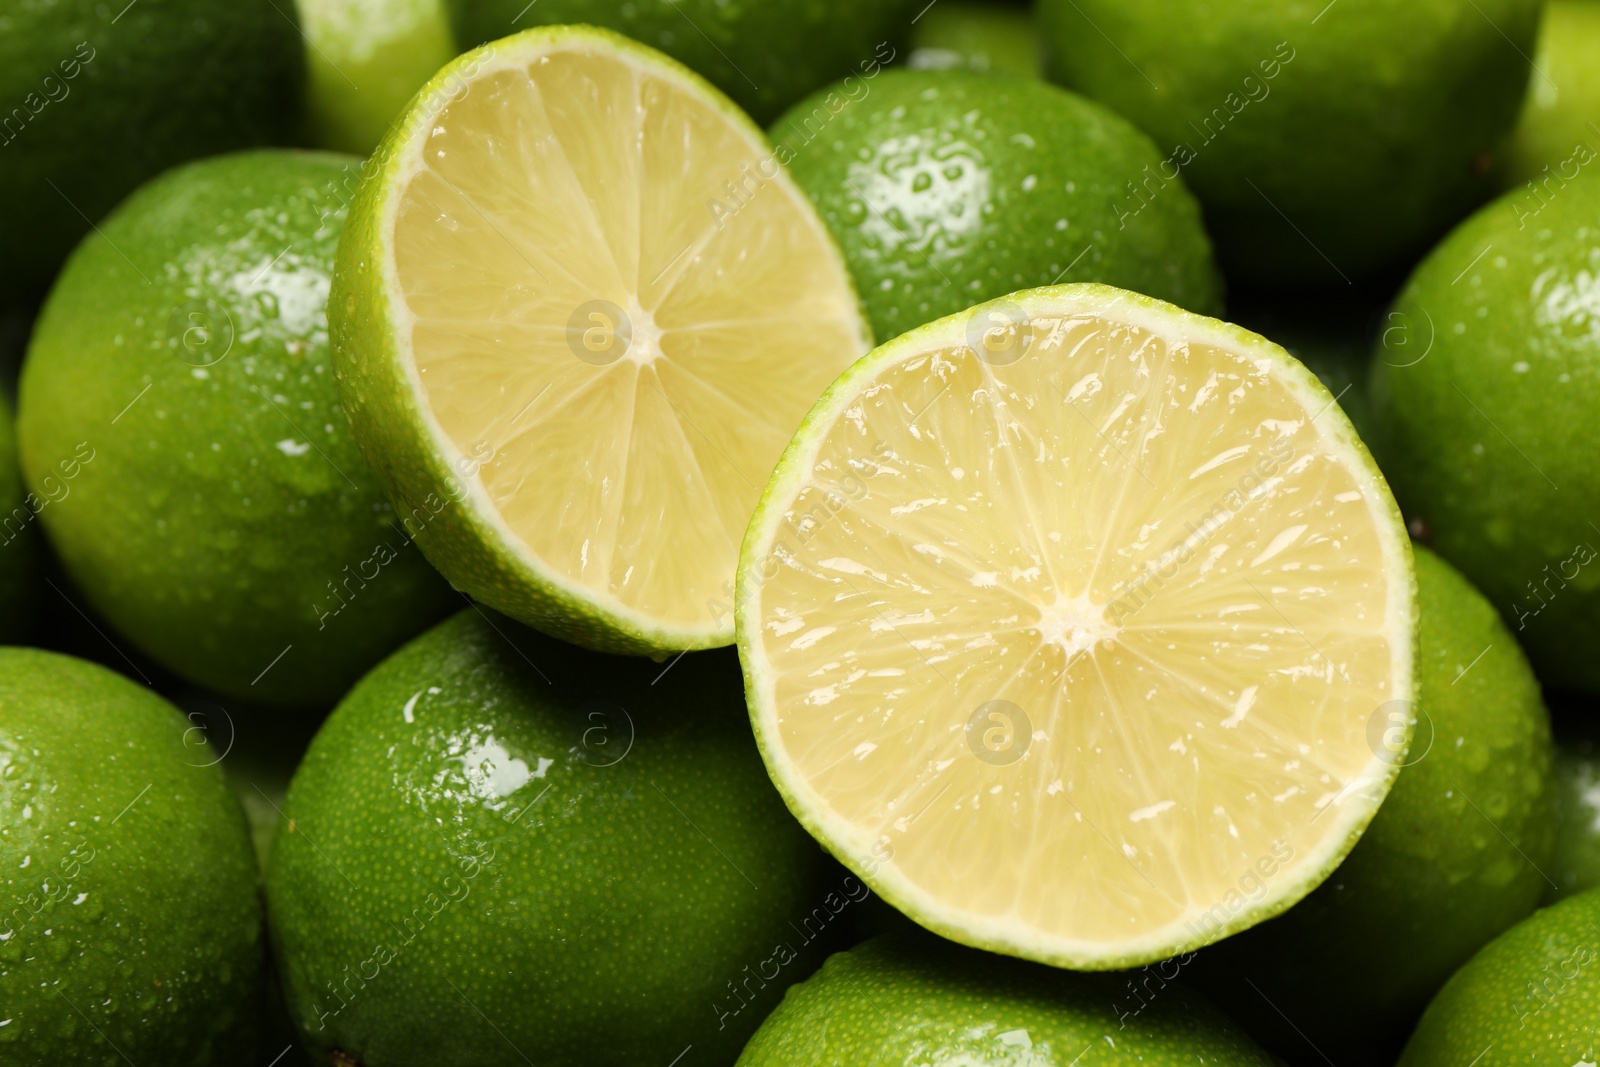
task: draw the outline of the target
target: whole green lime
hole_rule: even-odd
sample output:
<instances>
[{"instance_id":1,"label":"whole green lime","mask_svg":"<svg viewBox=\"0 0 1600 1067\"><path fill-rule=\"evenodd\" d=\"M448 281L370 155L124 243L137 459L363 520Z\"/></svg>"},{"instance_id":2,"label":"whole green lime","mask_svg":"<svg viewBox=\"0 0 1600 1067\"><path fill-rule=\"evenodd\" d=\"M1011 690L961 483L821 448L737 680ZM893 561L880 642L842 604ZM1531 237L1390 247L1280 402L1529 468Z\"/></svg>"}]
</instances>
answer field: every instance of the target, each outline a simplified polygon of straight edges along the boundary
<instances>
[{"instance_id":1,"label":"whole green lime","mask_svg":"<svg viewBox=\"0 0 1600 1067\"><path fill-rule=\"evenodd\" d=\"M1027 77L1041 77L1041 54L1036 21L1030 8L1021 4L996 3L991 0L945 0L927 8L915 22L907 64L915 69L964 69L978 73L999 73Z\"/></svg>"},{"instance_id":2,"label":"whole green lime","mask_svg":"<svg viewBox=\"0 0 1600 1067\"><path fill-rule=\"evenodd\" d=\"M303 77L302 47L291 4L270 0L148 0L138 3L92 0L15 0L0 8L0 229L0 282L8 296L44 287L81 235L146 178L189 158L280 140L290 132L298 108Z\"/></svg>"},{"instance_id":3,"label":"whole green lime","mask_svg":"<svg viewBox=\"0 0 1600 1067\"><path fill-rule=\"evenodd\" d=\"M1541 910L1491 943L1455 974L1427 1010L1399 1060L1399 1067L1532 1067L1538 1065L1577 1067L1600 1060L1600 890L1592 890Z\"/></svg>"},{"instance_id":4,"label":"whole green lime","mask_svg":"<svg viewBox=\"0 0 1600 1067\"><path fill-rule=\"evenodd\" d=\"M1512 192L1463 222L1416 270L1400 294L1375 351L1370 390L1374 450L1406 516L1427 526L1436 550L1465 574L1502 613L1546 685L1595 691L1600 685L1600 504L1600 455L1594 447L1594 427L1600 419L1600 317L1595 279L1600 273L1600 173L1578 177L1532 215Z\"/></svg>"},{"instance_id":5,"label":"whole green lime","mask_svg":"<svg viewBox=\"0 0 1600 1067\"><path fill-rule=\"evenodd\" d=\"M1557 744L1554 770L1556 817L1555 843L1548 871L1552 886L1545 887L1545 902L1551 903L1600 886L1600 758L1591 739L1562 741Z\"/></svg>"},{"instance_id":6,"label":"whole green lime","mask_svg":"<svg viewBox=\"0 0 1600 1067\"><path fill-rule=\"evenodd\" d=\"M1017 290L1060 282L1097 281L1154 296L1204 314L1220 313L1221 285L1195 201L1179 179L1162 175L1156 147L1126 121L1099 105L1040 82L955 71L889 71L872 80L832 86L797 105L770 130L781 161L813 200L842 247L880 343L937 318ZM1128 192L1138 183L1152 191L1142 210Z\"/></svg>"},{"instance_id":7,"label":"whole green lime","mask_svg":"<svg viewBox=\"0 0 1600 1067\"><path fill-rule=\"evenodd\" d=\"M913 17L924 0L764 0L755 3L720 0L517 0L446 0L459 44L465 49L539 25L579 23L615 30L681 61L720 89L763 124L810 91L843 77L870 77L899 56Z\"/></svg>"},{"instance_id":8,"label":"whole green lime","mask_svg":"<svg viewBox=\"0 0 1600 1067\"><path fill-rule=\"evenodd\" d=\"M1229 276L1278 287L1338 284L1406 260L1493 191L1489 167L1513 126L1525 89L1541 3L1533 0L1236 0L1225 5L1154 0L1042 0L1039 7L1049 76L1119 111L1155 138L1163 155L1198 194Z\"/></svg>"},{"instance_id":9,"label":"whole green lime","mask_svg":"<svg viewBox=\"0 0 1600 1067\"><path fill-rule=\"evenodd\" d=\"M0 400L0 643L18 643L34 631L39 558L35 523L38 498L31 496L24 485L18 461L15 429L9 404Z\"/></svg>"},{"instance_id":10,"label":"whole green lime","mask_svg":"<svg viewBox=\"0 0 1600 1067\"><path fill-rule=\"evenodd\" d=\"M1600 4L1592 0L1550 0L1546 7L1533 60L1535 69L1515 131L1505 171L1507 185L1527 189L1526 182L1534 186L1529 190L1536 199L1546 199L1581 169L1588 169L1600 159Z\"/></svg>"},{"instance_id":11,"label":"whole green lime","mask_svg":"<svg viewBox=\"0 0 1600 1067\"><path fill-rule=\"evenodd\" d=\"M1419 646L1416 724L1410 751L1392 753L1405 764L1390 794L1352 853L1322 886L1287 913L1209 949L1198 966L1218 977L1206 989L1271 1050L1295 1062L1313 1060L1319 1049L1339 1062L1386 1062L1430 997L1479 948L1532 911L1539 901L1552 846L1549 721L1537 683L1514 639L1489 603L1441 558L1418 546ZM1398 702L1375 709L1369 737L1381 750L1387 729L1414 715L1411 707Z\"/></svg>"},{"instance_id":12,"label":"whole green lime","mask_svg":"<svg viewBox=\"0 0 1600 1067\"><path fill-rule=\"evenodd\" d=\"M310 139L320 147L366 155L372 151L413 94L456 53L442 0L296 0L307 43L308 85L307 109Z\"/></svg>"},{"instance_id":13,"label":"whole green lime","mask_svg":"<svg viewBox=\"0 0 1600 1067\"><path fill-rule=\"evenodd\" d=\"M818 974L791 989L752 1039L738 1060L739 1067L860 1067L867 1064L1033 1065L1074 1063L1162 1067L1201 1063L1221 1067L1272 1064L1272 1059L1179 980L1186 956L1127 975L1080 975L975 951L914 931L885 935L829 958Z\"/></svg>"},{"instance_id":14,"label":"whole green lime","mask_svg":"<svg viewBox=\"0 0 1600 1067\"><path fill-rule=\"evenodd\" d=\"M371 1067L405 1064L466 1067L666 1064L693 1045L695 1063L729 1062L783 989L821 962L825 937L868 893L852 875L818 886L820 852L788 814L765 774L745 720L739 669L731 651L684 655L666 664L582 652L474 607L428 631L368 675L330 716L293 779L267 876L269 911L292 1014L311 1048Z\"/></svg>"},{"instance_id":15,"label":"whole green lime","mask_svg":"<svg viewBox=\"0 0 1600 1067\"><path fill-rule=\"evenodd\" d=\"M173 171L143 188L84 241L55 286L36 327L20 384L19 427L23 471L40 504L39 519L72 579L121 633L165 666L199 684L262 703L330 705L373 663L442 614L451 595L398 526L348 430L330 369L325 309L334 252L345 214L340 183L358 161L339 156L263 150L201 161Z\"/></svg>"},{"instance_id":16,"label":"whole green lime","mask_svg":"<svg viewBox=\"0 0 1600 1067\"><path fill-rule=\"evenodd\" d=\"M96 665L48 652L0 648L0 882L6 911L0 918L0 1059L8 1067L54 1063L99 1067L158 1064L168 1067L216 1067L235 1063L255 1031L264 961L255 865L241 812L215 764L218 757L172 706L136 684Z\"/></svg>"}]
</instances>

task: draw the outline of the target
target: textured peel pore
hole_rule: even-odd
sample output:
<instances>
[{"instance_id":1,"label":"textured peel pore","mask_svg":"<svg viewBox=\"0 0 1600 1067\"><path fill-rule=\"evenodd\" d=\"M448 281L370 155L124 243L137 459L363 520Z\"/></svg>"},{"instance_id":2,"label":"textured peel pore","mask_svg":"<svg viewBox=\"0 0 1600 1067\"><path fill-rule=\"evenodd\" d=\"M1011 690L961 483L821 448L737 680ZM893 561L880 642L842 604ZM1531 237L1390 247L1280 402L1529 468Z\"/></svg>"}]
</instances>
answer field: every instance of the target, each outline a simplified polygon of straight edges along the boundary
<instances>
[{"instance_id":1,"label":"textured peel pore","mask_svg":"<svg viewBox=\"0 0 1600 1067\"><path fill-rule=\"evenodd\" d=\"M1032 338L1021 359L980 360L957 331L848 379L851 392L812 415L746 546L741 608L757 725L779 781L838 851L879 872L910 913L1032 955L1115 959L1128 946L1194 944L1335 860L1384 794L1390 765L1371 745L1371 721L1391 699L1410 696L1410 581L1405 551L1369 459L1321 425L1320 398L1275 360L1096 314L1034 314L1020 329Z\"/></svg>"},{"instance_id":2,"label":"textured peel pore","mask_svg":"<svg viewBox=\"0 0 1600 1067\"><path fill-rule=\"evenodd\" d=\"M585 38L487 64L435 116L395 205L392 251L399 291L410 318L410 353L427 407L520 547L566 588L700 643L731 625L707 606L729 600L739 537L789 433L823 388L866 347L854 293L826 233L785 176L776 178L769 148L725 113L731 107L669 68Z\"/></svg>"}]
</instances>

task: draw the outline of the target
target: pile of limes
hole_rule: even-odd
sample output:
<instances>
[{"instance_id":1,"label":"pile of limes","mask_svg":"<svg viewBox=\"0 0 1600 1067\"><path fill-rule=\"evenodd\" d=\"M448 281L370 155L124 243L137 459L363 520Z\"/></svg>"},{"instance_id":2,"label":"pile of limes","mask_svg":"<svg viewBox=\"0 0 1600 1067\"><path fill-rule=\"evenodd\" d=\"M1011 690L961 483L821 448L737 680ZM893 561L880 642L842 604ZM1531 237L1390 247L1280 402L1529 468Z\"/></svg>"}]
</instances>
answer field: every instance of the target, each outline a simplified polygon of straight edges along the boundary
<instances>
[{"instance_id":1,"label":"pile of limes","mask_svg":"<svg viewBox=\"0 0 1600 1067\"><path fill-rule=\"evenodd\" d=\"M1600 479L1600 3L1595 0L865 0L297 0L15 0L0 25L0 641L0 1067L513 1067L1212 1064L1594 1065L1600 1051Z\"/></svg>"}]
</instances>

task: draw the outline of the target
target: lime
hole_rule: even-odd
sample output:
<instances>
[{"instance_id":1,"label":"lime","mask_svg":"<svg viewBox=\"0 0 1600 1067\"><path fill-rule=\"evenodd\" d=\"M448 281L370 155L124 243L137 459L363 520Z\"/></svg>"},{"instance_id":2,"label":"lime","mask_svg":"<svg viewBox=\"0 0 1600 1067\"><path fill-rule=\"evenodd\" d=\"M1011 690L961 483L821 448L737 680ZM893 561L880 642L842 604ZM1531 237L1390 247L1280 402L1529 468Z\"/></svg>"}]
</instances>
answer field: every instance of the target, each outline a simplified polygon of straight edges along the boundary
<instances>
[{"instance_id":1,"label":"lime","mask_svg":"<svg viewBox=\"0 0 1600 1067\"><path fill-rule=\"evenodd\" d=\"M979 73L1000 73L1026 77L1040 77L1040 50L1036 21L1028 7L974 0L944 0L925 9L915 23L907 64L914 69L964 69Z\"/></svg>"},{"instance_id":2,"label":"lime","mask_svg":"<svg viewBox=\"0 0 1600 1067\"><path fill-rule=\"evenodd\" d=\"M1600 418L1600 324L1592 298L1600 265L1600 177L1599 173L1574 181L1530 219L1516 193L1507 194L1458 227L1415 271L1398 298L1374 357L1371 384L1373 443L1405 512L1431 531L1433 547L1488 596L1507 621L1546 685L1596 691L1600 682L1600 531L1600 457L1593 445L1593 427Z\"/></svg>"},{"instance_id":3,"label":"lime","mask_svg":"<svg viewBox=\"0 0 1600 1067\"><path fill-rule=\"evenodd\" d=\"M0 399L0 642L18 643L32 633L35 621L39 558L35 525L37 509L47 505L48 497L40 498L29 493L24 485L18 463L16 436L9 404ZM51 477L51 488L61 485L61 471L54 471Z\"/></svg>"},{"instance_id":4,"label":"lime","mask_svg":"<svg viewBox=\"0 0 1600 1067\"><path fill-rule=\"evenodd\" d=\"M1231 276L1275 287L1335 285L1407 261L1492 191L1491 162L1513 126L1528 77L1540 0L1237 0L1224 6L1152 0L1040 0L1049 75L1119 111L1155 138L1171 172L1180 172L1201 200L1221 259Z\"/></svg>"},{"instance_id":5,"label":"lime","mask_svg":"<svg viewBox=\"0 0 1600 1067\"><path fill-rule=\"evenodd\" d=\"M1600 764L1592 738L1558 742L1554 766L1556 819L1554 850L1548 869L1552 886L1546 886L1545 901L1551 903L1600 886Z\"/></svg>"},{"instance_id":6,"label":"lime","mask_svg":"<svg viewBox=\"0 0 1600 1067\"><path fill-rule=\"evenodd\" d=\"M1073 975L975 952L917 933L884 936L830 957L817 975L791 989L740 1056L737 1067L859 1067L864 1064L1066 1065L1076 1057L1093 1064L1163 1067L1200 1063L1222 1067L1268 1066L1274 1062L1234 1025L1175 979L1186 961L1172 960L1163 969L1143 976L1143 997L1133 982L1102 975Z\"/></svg>"},{"instance_id":7,"label":"lime","mask_svg":"<svg viewBox=\"0 0 1600 1067\"><path fill-rule=\"evenodd\" d=\"M328 719L294 778L266 880L271 920L292 1013L320 1062L478 1067L665 1064L692 1045L695 1063L728 1063L785 988L821 963L820 938L860 907L868 892L853 876L818 885L821 856L771 791L743 720L737 668L731 651L681 657L668 667L566 647L488 613L471 608L407 645L364 679Z\"/></svg>"},{"instance_id":8,"label":"lime","mask_svg":"<svg viewBox=\"0 0 1600 1067\"><path fill-rule=\"evenodd\" d=\"M602 29L559 27L530 31L460 57L436 76L377 154L358 191L335 273L330 314L341 393L358 439L430 560L461 590L548 633L604 651L633 653L717 646L732 641L732 583L739 537L790 431L829 381L869 347L865 324L838 249L761 134L721 95L674 61Z\"/></svg>"},{"instance_id":9,"label":"lime","mask_svg":"<svg viewBox=\"0 0 1600 1067\"><path fill-rule=\"evenodd\" d=\"M1209 949L1207 991L1269 1048L1293 1062L1314 1060L1319 1050L1339 1062L1390 1062L1416 1018L1449 975L1483 945L1533 911L1545 887L1553 836L1549 819L1551 732L1537 681L1495 608L1435 554L1416 550L1420 622L1416 708L1394 705L1395 725L1416 718L1416 733L1409 751L1388 750L1404 770L1356 848L1321 887L1284 915Z\"/></svg>"},{"instance_id":10,"label":"lime","mask_svg":"<svg viewBox=\"0 0 1600 1067\"><path fill-rule=\"evenodd\" d=\"M141 3L94 0L20 0L0 9L0 148L5 161L0 170L0 282L8 296L44 287L81 235L146 178L185 159L282 139L290 130L304 79L300 38L290 5L272 0L163 0Z\"/></svg>"},{"instance_id":11,"label":"lime","mask_svg":"<svg viewBox=\"0 0 1600 1067\"><path fill-rule=\"evenodd\" d=\"M442 0L296 0L307 44L308 83L307 104L311 138L321 147L365 155L372 151L413 94L456 53Z\"/></svg>"},{"instance_id":12,"label":"lime","mask_svg":"<svg viewBox=\"0 0 1600 1067\"><path fill-rule=\"evenodd\" d=\"M204 1067L235 1060L254 1030L263 963L255 868L241 814L216 765L217 755L170 704L108 670L64 656L24 649L0 649L0 883L6 908L0 933L0 1064L70 1063L84 1067L122 1067L127 1063Z\"/></svg>"},{"instance_id":13,"label":"lime","mask_svg":"<svg viewBox=\"0 0 1600 1067\"><path fill-rule=\"evenodd\" d=\"M407 540L350 435L332 382L325 313L330 272L344 212L335 187L358 161L340 156L262 150L191 163L145 186L83 243L59 279L37 324L20 385L19 426L23 471L39 504L39 519L69 574L116 629L166 667L198 684L262 703L331 705L368 666L441 615L451 594Z\"/></svg>"},{"instance_id":14,"label":"lime","mask_svg":"<svg viewBox=\"0 0 1600 1067\"><path fill-rule=\"evenodd\" d=\"M1195 202L1181 182L1159 174L1160 157L1153 144L1128 123L1100 106L1043 83L960 72L890 71L867 83L838 85L801 102L771 129L788 170L816 203L843 249L880 340L1017 289L1066 281L1099 281L1132 289L1208 314L1220 309L1221 288ZM1119 207L1119 198L1136 182L1148 183L1150 198L1145 210Z\"/></svg>"},{"instance_id":15,"label":"lime","mask_svg":"<svg viewBox=\"0 0 1600 1067\"><path fill-rule=\"evenodd\" d=\"M1600 953L1600 891L1596 889L1541 910L1484 948L1452 978L1427 1010L1399 1062L1400 1067L1517 1067L1543 1064L1580 1067L1600 1059Z\"/></svg>"},{"instance_id":16,"label":"lime","mask_svg":"<svg viewBox=\"0 0 1600 1067\"><path fill-rule=\"evenodd\" d=\"M762 123L814 88L847 76L870 76L898 56L913 15L926 0L764 0L758 3L730 3L722 0L519 0L446 0L461 45L472 46L537 26L567 23L591 24L616 31L663 52L700 74Z\"/></svg>"},{"instance_id":17,"label":"lime","mask_svg":"<svg viewBox=\"0 0 1600 1067\"><path fill-rule=\"evenodd\" d=\"M1505 178L1508 185L1521 188L1533 198L1523 197L1530 208L1554 195L1580 170L1588 170L1600 157L1600 16L1600 5L1591 0L1552 0L1546 5L1533 62L1534 70L1508 156Z\"/></svg>"},{"instance_id":18,"label":"lime","mask_svg":"<svg viewBox=\"0 0 1600 1067\"><path fill-rule=\"evenodd\" d=\"M1108 286L1078 285L1026 291L929 325L882 346L834 383L798 429L752 519L739 566L738 639L757 738L774 781L804 825L887 900L928 929L972 946L1085 970L1134 966L1206 944L1278 913L1317 886L1350 850L1398 771L1368 735L1393 702L1411 700L1415 586L1409 544L1387 487L1331 395L1282 349L1249 332Z\"/></svg>"}]
</instances>

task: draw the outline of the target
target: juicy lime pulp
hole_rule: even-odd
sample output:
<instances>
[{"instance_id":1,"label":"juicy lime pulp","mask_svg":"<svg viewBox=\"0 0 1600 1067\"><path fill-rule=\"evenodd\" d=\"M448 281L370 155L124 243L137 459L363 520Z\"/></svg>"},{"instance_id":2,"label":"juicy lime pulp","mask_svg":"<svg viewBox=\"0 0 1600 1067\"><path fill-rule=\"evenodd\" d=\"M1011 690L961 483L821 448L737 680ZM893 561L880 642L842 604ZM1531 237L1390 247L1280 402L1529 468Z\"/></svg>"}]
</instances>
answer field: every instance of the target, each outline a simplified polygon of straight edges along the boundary
<instances>
[{"instance_id":1,"label":"juicy lime pulp","mask_svg":"<svg viewBox=\"0 0 1600 1067\"><path fill-rule=\"evenodd\" d=\"M461 590L555 636L611 652L644 652L725 644L732 640L731 593L740 535L790 432L828 382L869 346L868 333L841 257L813 208L786 176L762 134L716 91L673 61L611 33L582 26L524 32L459 58L436 77L383 148L357 198L334 284L332 321L341 387L355 430L428 556Z\"/></svg>"},{"instance_id":2,"label":"juicy lime pulp","mask_svg":"<svg viewBox=\"0 0 1600 1067\"><path fill-rule=\"evenodd\" d=\"M1411 700L1415 597L1410 547L1391 496L1337 405L1310 373L1265 339L1135 294L1093 285L1034 289L928 325L880 348L833 384L795 434L750 525L740 566L738 628L752 718L771 773L798 817L838 856L917 921L958 942L1083 969L1128 966L1209 942L1282 910L1320 882L1353 844L1393 781L1394 766L1370 729L1394 700Z\"/></svg>"}]
</instances>

